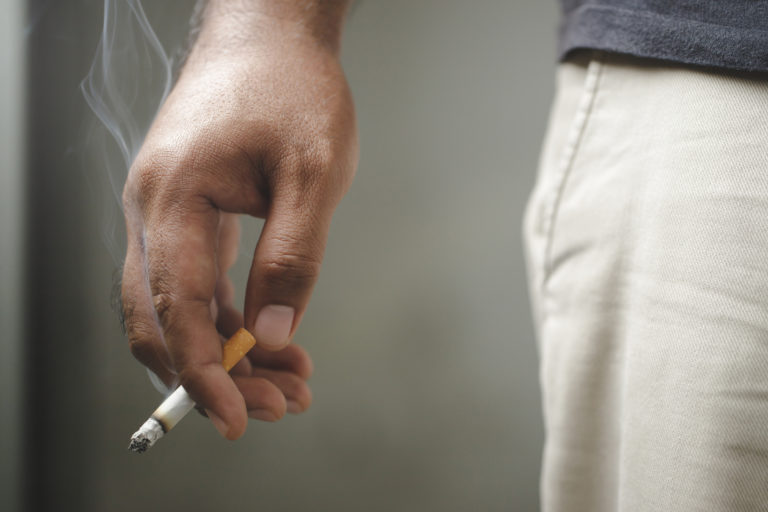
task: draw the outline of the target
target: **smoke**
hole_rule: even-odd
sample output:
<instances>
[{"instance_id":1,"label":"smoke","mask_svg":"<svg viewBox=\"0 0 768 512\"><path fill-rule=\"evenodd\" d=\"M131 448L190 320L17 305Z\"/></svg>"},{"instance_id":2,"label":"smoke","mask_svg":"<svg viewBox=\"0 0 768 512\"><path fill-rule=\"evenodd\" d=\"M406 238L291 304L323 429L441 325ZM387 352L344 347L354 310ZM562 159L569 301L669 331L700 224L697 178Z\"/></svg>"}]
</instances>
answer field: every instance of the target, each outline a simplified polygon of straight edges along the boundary
<instances>
[{"instance_id":1,"label":"smoke","mask_svg":"<svg viewBox=\"0 0 768 512\"><path fill-rule=\"evenodd\" d=\"M122 222L118 214L121 210L121 193L129 170L141 146L152 121L172 87L175 70L182 59L181 51L176 52L177 58L172 58L166 50L151 25L140 0L105 0L101 35L90 70L81 83L81 90L88 105L105 129L96 132L89 142L101 157L104 172L94 177L94 181L100 185L93 188L103 204L102 229L103 240L116 265L121 266L125 249L114 234ZM122 309L119 298L121 268L115 272L112 295L113 307L122 319ZM151 381L160 392L167 393L169 389L150 371ZM200 1L193 12L193 21L197 20L202 6ZM189 37L196 35L194 29Z\"/></svg>"},{"instance_id":2,"label":"smoke","mask_svg":"<svg viewBox=\"0 0 768 512\"><path fill-rule=\"evenodd\" d=\"M116 263L122 260L122 249L115 239L115 233L122 189L130 166L139 150L154 116L171 89L173 81L174 61L166 51L149 22L140 0L105 0L103 24L100 39L93 62L87 75L81 83L81 89L87 103L115 143L109 145L103 136L99 142L105 173L97 179L105 183L113 200L105 201L105 213L103 217L103 235L105 244Z\"/></svg>"},{"instance_id":3,"label":"smoke","mask_svg":"<svg viewBox=\"0 0 768 512\"><path fill-rule=\"evenodd\" d=\"M142 142L150 120L145 117L148 110L155 112L171 89L173 64L148 21L140 0L105 0L102 34L90 71L81 84L81 88L88 104L113 137L119 148L126 170L130 165ZM121 185L117 180L113 180L112 185Z\"/></svg>"}]
</instances>

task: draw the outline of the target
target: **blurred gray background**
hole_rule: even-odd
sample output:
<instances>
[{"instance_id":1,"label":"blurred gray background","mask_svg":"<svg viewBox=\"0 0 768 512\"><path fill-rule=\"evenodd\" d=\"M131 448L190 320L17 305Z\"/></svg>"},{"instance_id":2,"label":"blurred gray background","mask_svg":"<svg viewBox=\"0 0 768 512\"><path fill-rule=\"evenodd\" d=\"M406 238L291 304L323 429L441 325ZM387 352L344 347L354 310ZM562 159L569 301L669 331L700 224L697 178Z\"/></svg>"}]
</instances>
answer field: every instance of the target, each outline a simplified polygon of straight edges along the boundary
<instances>
[{"instance_id":1,"label":"blurred gray background","mask_svg":"<svg viewBox=\"0 0 768 512\"><path fill-rule=\"evenodd\" d=\"M521 214L532 184L553 86L557 13L555 0L361 0L347 24L343 59L357 104L361 139L361 159L356 181L336 214L320 282L296 340L312 353L317 371L311 382L316 401L308 413L273 424L252 422L243 440L222 441L206 419L192 414L144 457L126 452L127 439L160 401L144 370L130 355L109 301L115 263L102 227L115 201L104 185L104 136L77 87L89 68L98 41L103 7L101 0L40 1L1 0L2 111L0 122L2 285L0 457L2 510L165 511L255 510L264 511L535 511L538 507L538 476L543 435L539 401L536 349L527 301L520 235ZM185 38L192 0L145 1L148 16L168 49L179 47ZM248 219L235 281L243 285L260 224ZM116 239L123 244L118 217Z\"/></svg>"}]
</instances>

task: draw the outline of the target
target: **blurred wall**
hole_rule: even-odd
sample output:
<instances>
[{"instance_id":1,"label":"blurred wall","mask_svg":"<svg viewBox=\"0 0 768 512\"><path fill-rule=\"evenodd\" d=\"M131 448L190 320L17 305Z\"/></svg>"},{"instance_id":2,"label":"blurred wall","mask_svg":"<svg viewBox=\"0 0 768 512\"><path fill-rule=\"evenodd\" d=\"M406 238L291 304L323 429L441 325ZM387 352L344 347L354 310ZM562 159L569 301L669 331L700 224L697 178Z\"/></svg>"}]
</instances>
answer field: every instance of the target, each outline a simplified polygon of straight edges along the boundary
<instances>
[{"instance_id":1,"label":"blurred wall","mask_svg":"<svg viewBox=\"0 0 768 512\"><path fill-rule=\"evenodd\" d=\"M12 512L18 508L21 497L19 490L21 483L21 399L23 391L23 345L21 341L23 330L23 227L24 223L23 114L24 56L23 45L24 5L20 0L0 0L0 63L0 146L0 334L0 402L3 408L0 414L0 494L4 505Z\"/></svg>"},{"instance_id":2,"label":"blurred wall","mask_svg":"<svg viewBox=\"0 0 768 512\"><path fill-rule=\"evenodd\" d=\"M101 225L114 200L103 186L104 153L114 156L77 89L95 51L101 20L100 0L46 1L31 1L31 12L41 13L28 39L29 272L28 375L27 509L33 510L124 511L148 510L381 511L535 510L542 438L535 343L527 303L520 235L521 212L532 183L551 93L555 56L556 2L496 0L361 0L349 20L344 45L344 62L357 103L362 148L357 180L336 214L320 282L296 340L315 357L314 405L308 413L273 424L252 423L244 439L232 444L219 439L206 419L192 415L144 457L126 453L127 439L160 400L141 367L132 360L109 302L114 263L105 247ZM173 47L183 40L192 1L145 2L148 13L165 43ZM243 285L260 223L246 219L241 259L234 271L235 282Z\"/></svg>"}]
</instances>

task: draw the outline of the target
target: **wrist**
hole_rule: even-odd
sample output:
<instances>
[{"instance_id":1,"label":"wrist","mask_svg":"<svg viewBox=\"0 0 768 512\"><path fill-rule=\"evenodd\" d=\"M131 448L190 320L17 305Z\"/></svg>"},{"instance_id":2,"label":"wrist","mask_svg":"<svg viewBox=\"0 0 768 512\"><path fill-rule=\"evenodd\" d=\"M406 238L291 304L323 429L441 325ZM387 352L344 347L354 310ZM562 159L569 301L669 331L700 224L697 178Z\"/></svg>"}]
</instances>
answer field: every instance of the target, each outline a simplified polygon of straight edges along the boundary
<instances>
[{"instance_id":1,"label":"wrist","mask_svg":"<svg viewBox=\"0 0 768 512\"><path fill-rule=\"evenodd\" d=\"M198 44L209 44L224 49L231 44L239 48L250 45L267 46L286 43L313 46L338 56L343 26L350 0L207 0L203 14Z\"/></svg>"}]
</instances>

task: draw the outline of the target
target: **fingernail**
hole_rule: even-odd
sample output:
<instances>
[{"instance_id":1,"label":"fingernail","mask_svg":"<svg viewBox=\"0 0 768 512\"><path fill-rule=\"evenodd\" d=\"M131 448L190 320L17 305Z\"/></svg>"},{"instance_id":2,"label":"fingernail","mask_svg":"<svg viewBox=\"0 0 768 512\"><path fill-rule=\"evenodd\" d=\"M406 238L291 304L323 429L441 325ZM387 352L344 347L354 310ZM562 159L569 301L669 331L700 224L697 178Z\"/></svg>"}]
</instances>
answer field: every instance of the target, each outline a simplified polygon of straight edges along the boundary
<instances>
[{"instance_id":1,"label":"fingernail","mask_svg":"<svg viewBox=\"0 0 768 512\"><path fill-rule=\"evenodd\" d=\"M226 423L217 415L210 410L206 409L205 411L208 417L211 421L217 430L222 436L226 438L228 433L229 429Z\"/></svg>"},{"instance_id":2,"label":"fingernail","mask_svg":"<svg viewBox=\"0 0 768 512\"><path fill-rule=\"evenodd\" d=\"M287 412L293 414L298 414L302 412L303 411L303 407L297 401L291 400L287 400Z\"/></svg>"},{"instance_id":3,"label":"fingernail","mask_svg":"<svg viewBox=\"0 0 768 512\"><path fill-rule=\"evenodd\" d=\"M264 345L273 346L280 346L286 343L289 336L294 317L294 310L292 307L283 305L268 305L261 309L256 320L253 333L258 342Z\"/></svg>"},{"instance_id":4,"label":"fingernail","mask_svg":"<svg viewBox=\"0 0 768 512\"><path fill-rule=\"evenodd\" d=\"M256 419L264 421L271 422L277 421L278 418L272 413L270 411L262 409L256 409L248 411L248 416L253 419Z\"/></svg>"}]
</instances>

